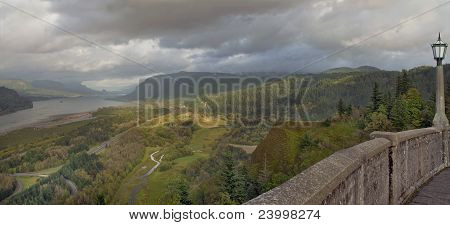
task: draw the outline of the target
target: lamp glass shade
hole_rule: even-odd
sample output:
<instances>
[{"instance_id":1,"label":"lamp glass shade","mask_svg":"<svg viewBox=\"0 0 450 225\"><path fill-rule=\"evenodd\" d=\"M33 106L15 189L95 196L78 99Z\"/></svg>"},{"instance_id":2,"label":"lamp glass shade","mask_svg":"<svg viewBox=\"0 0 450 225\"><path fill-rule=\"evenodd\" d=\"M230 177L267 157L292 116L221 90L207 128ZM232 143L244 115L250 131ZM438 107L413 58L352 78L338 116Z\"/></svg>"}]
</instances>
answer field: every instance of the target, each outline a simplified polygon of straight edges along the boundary
<instances>
[{"instance_id":1,"label":"lamp glass shade","mask_svg":"<svg viewBox=\"0 0 450 225\"><path fill-rule=\"evenodd\" d=\"M445 58L447 47L448 49L448 44L442 41L440 36L439 34L439 38L437 42L433 44L432 45L433 54L435 59L438 60L443 60Z\"/></svg>"}]
</instances>

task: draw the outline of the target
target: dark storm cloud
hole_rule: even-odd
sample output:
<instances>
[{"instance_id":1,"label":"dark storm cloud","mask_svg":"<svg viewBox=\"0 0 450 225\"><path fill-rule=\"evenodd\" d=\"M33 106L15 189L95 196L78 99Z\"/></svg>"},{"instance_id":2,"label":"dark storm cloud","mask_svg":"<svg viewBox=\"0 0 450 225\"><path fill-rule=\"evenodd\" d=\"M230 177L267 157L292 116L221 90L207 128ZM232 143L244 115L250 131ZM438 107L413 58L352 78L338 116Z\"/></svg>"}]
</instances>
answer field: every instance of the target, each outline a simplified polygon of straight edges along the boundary
<instances>
[{"instance_id":1,"label":"dark storm cloud","mask_svg":"<svg viewBox=\"0 0 450 225\"><path fill-rule=\"evenodd\" d=\"M429 46L439 31L450 41L450 28L447 23L450 18L448 12L450 3L416 18L425 11L448 1L440 0L402 0L398 1L382 0L211 0L93 0L89 1L59 0L36 1L10 0L15 4L57 25L81 35L137 62L137 64L43 24L13 10L1 7L0 24L0 55L8 57L0 62L0 77L4 77L5 71L27 79L38 79L35 74L45 74L63 79L93 80L98 79L111 79L142 76L148 72L141 64L161 72L174 72L178 70L233 72L260 71L290 71L315 72L338 66L349 66L372 65L387 69L400 69L433 63ZM323 57L339 51L331 57ZM399 23L403 24L387 30Z\"/></svg>"},{"instance_id":2,"label":"dark storm cloud","mask_svg":"<svg viewBox=\"0 0 450 225\"><path fill-rule=\"evenodd\" d=\"M205 0L134 0L127 1L117 0L97 0L87 1L68 0L64 1L51 1L51 10L63 16L57 22L63 26L72 28L74 31L85 33L96 36L115 41L120 41L125 39L157 37L172 35L180 35L188 33L199 32L210 29L216 30L218 24L232 22L234 17L240 17L239 21L251 20L251 15L270 14L276 14L293 7L301 2L297 0Z\"/></svg>"}]
</instances>

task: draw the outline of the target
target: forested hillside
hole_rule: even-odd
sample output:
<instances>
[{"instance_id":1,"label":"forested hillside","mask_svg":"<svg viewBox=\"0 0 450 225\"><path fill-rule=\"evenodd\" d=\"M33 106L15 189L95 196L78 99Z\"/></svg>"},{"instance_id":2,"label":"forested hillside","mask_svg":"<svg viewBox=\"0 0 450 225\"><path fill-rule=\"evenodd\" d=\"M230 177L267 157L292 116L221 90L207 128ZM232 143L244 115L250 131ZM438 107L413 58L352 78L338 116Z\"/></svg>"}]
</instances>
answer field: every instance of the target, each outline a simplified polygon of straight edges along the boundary
<instances>
[{"instance_id":1,"label":"forested hillside","mask_svg":"<svg viewBox=\"0 0 450 225\"><path fill-rule=\"evenodd\" d=\"M395 96L396 91L397 79L403 73L394 71L379 71L375 72L361 72L344 74L322 75L312 77L313 81L307 94L305 95L304 104L310 107L308 112L312 120L322 120L330 116L334 113L337 102L341 99L348 104L357 107L365 107L369 102L374 84L377 83L379 87L379 91L383 93L390 93ZM417 88L421 94L423 99L429 99L434 96L435 84L435 68L431 67L420 67L405 71L412 86ZM450 79L450 65L446 64L445 68L446 73L445 76L446 81Z\"/></svg>"},{"instance_id":2,"label":"forested hillside","mask_svg":"<svg viewBox=\"0 0 450 225\"><path fill-rule=\"evenodd\" d=\"M285 77L278 73L260 73L261 80L272 78L279 81L266 82L253 87L241 86L237 88L226 89L216 88L206 95L202 94L204 82L195 88L193 84L188 86L185 93L179 93L174 97L200 97L201 102L209 104L212 113L225 114L237 114L245 116L249 114L268 116L269 108L284 109L290 102L298 108L289 112L281 112L292 118L295 111L300 114L301 120L322 120L332 115L335 111L335 106L339 99L355 107L366 106L369 100L373 83L378 83L381 92L395 93L396 78L401 75L401 71L385 71L371 66L363 66L356 68L338 68L329 70L319 74L296 74ZM158 86L159 90L152 89L149 85L154 81L184 77L193 80L210 77L219 78L234 78L238 79L258 77L257 73L240 75L219 73L201 73L182 72L173 74L161 75L147 79L139 85L139 100L150 98L155 99L164 99L171 98L170 93L173 89L168 88L167 84ZM425 99L430 98L434 93L435 68L422 66L407 71L411 84L417 88ZM120 98L120 100L137 100L137 89L131 93ZM230 80L224 79L219 83L224 87L228 87ZM450 78L449 65L445 65L446 79ZM249 105L253 106L246 113L242 109ZM278 94L272 93L279 90Z\"/></svg>"},{"instance_id":3,"label":"forested hillside","mask_svg":"<svg viewBox=\"0 0 450 225\"><path fill-rule=\"evenodd\" d=\"M15 112L21 110L26 109L34 107L33 106L32 102L26 98L21 96L19 96L19 94L13 90L4 87L0 87L0 115L2 115Z\"/></svg>"},{"instance_id":4,"label":"forested hillside","mask_svg":"<svg viewBox=\"0 0 450 225\"><path fill-rule=\"evenodd\" d=\"M288 118L314 121L319 120L323 120L333 115L336 111L336 105L340 99L353 107L364 107L369 103L372 90L375 83L378 84L380 92L395 95L397 80L403 72L395 71L372 71L370 72L357 72L325 74L303 75L295 75L278 82L264 84L258 87L254 87L232 92L218 94L204 97L203 101L208 103L219 112L232 112L245 116L255 114L260 118L269 116L271 109L287 109L289 105L296 107L296 110L282 111ZM432 67L419 67L406 71L410 84L418 89L424 99L429 99L434 95L435 83L435 69ZM445 80L450 80L450 65L445 65ZM254 106L247 111L242 111L247 105ZM276 90L280 90L277 95L270 94ZM294 117L295 112L300 113L300 117Z\"/></svg>"}]
</instances>

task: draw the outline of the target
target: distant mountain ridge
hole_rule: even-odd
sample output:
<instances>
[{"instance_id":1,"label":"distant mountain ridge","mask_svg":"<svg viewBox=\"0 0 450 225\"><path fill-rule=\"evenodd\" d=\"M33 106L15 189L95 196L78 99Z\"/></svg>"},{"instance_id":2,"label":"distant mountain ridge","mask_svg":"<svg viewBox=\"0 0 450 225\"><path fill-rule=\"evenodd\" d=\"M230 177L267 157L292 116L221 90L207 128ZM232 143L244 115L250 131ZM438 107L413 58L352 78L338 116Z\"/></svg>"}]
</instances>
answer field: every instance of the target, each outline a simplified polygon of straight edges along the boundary
<instances>
[{"instance_id":1,"label":"distant mountain ridge","mask_svg":"<svg viewBox=\"0 0 450 225\"><path fill-rule=\"evenodd\" d=\"M99 95L103 93L101 92L90 89L85 86L78 83L63 83L54 81L44 80L40 80L29 82L24 80L16 79L0 79L0 86L2 86L17 91L20 95L29 97L32 99L40 99L62 97L76 97L88 95Z\"/></svg>"},{"instance_id":2,"label":"distant mountain ridge","mask_svg":"<svg viewBox=\"0 0 450 225\"><path fill-rule=\"evenodd\" d=\"M380 69L375 67L369 66L361 66L356 68L344 67L343 67L334 68L321 72L326 74L337 73L342 73L359 72L373 72L380 71Z\"/></svg>"},{"instance_id":3,"label":"distant mountain ridge","mask_svg":"<svg viewBox=\"0 0 450 225\"><path fill-rule=\"evenodd\" d=\"M137 100L138 94L139 89L139 99L144 99L146 95L146 88L152 81L165 79L166 78L170 79L179 78L186 78L190 79L197 80L204 78L210 78L215 77L219 78L230 77L236 77L236 78L244 76L250 76L248 75L239 75L227 73L223 73L201 72L191 72L181 71L177 73L167 74L158 75L153 77L148 78L139 84L139 86L135 88L132 92L126 95L114 99L125 101L130 101ZM170 93L170 88L164 88L161 93L151 95L155 98L162 97L169 97ZM193 88L190 84L189 89ZM164 96L159 95L161 94Z\"/></svg>"},{"instance_id":4,"label":"distant mountain ridge","mask_svg":"<svg viewBox=\"0 0 450 225\"><path fill-rule=\"evenodd\" d=\"M98 95L102 94L102 92L91 89L85 86L80 83L75 82L69 83L64 83L48 80L36 80L31 82L32 87L47 89L52 90L63 91L81 94L86 95Z\"/></svg>"},{"instance_id":5,"label":"distant mountain ridge","mask_svg":"<svg viewBox=\"0 0 450 225\"><path fill-rule=\"evenodd\" d=\"M28 99L19 95L16 91L4 87L0 87L0 115L3 115L15 112L21 110L31 108L33 107L33 103Z\"/></svg>"},{"instance_id":6,"label":"distant mountain ridge","mask_svg":"<svg viewBox=\"0 0 450 225\"><path fill-rule=\"evenodd\" d=\"M139 99L144 99L145 91L145 84L148 84L150 80L167 78L171 78L184 77L191 78L195 80L202 78L211 77L236 77L240 78L247 77L267 77L282 78L287 73L277 72L268 72L240 73L235 74L229 73L225 73L203 72L192 72L180 71L180 72L169 74L163 74L152 77L147 79L139 84L139 87L137 87L130 93L126 95L115 98L115 100L126 101L130 101L137 100L138 96L137 94L137 90L140 90ZM356 68L344 67L330 69L318 74L321 76L329 74L330 75L341 73L342 74L354 73L358 73L379 72L384 70L371 66L361 66ZM168 96L168 93L163 94ZM158 95L153 97L159 97Z\"/></svg>"}]
</instances>

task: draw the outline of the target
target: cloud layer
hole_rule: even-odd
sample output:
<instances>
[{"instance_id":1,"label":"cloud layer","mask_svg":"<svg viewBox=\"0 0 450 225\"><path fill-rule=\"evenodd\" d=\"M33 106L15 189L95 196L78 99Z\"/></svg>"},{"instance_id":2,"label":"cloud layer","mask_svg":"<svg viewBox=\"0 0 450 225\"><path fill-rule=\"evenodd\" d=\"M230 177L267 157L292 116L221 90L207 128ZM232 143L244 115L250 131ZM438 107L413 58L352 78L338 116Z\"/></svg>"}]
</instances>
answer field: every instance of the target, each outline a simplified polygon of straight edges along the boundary
<instances>
[{"instance_id":1,"label":"cloud layer","mask_svg":"<svg viewBox=\"0 0 450 225\"><path fill-rule=\"evenodd\" d=\"M42 79L89 81L101 80L104 88L111 79L111 85L117 85L117 81L139 77L156 71L162 73L184 70L193 71L246 72L254 71L315 72L338 66L350 66L371 65L393 70L433 64L429 43L435 39L439 30L450 42L449 3L435 9L432 8L449 1L437 0L424 1L418 0L369 0L365 1L351 0L282 0L128 0L94 0L81 2L73 0L10 0L6 2L102 46L97 47L9 6L0 4L0 78L12 77L32 80ZM318 60L335 52L341 52L323 60ZM349 48L343 52L339 50Z\"/></svg>"}]
</instances>

